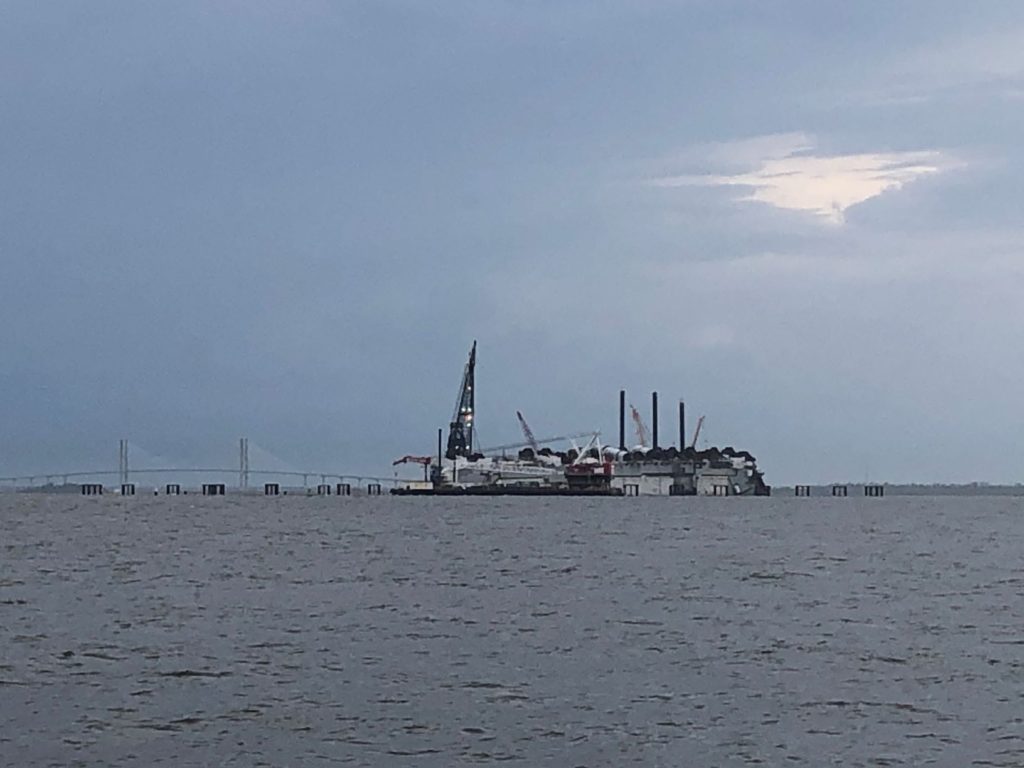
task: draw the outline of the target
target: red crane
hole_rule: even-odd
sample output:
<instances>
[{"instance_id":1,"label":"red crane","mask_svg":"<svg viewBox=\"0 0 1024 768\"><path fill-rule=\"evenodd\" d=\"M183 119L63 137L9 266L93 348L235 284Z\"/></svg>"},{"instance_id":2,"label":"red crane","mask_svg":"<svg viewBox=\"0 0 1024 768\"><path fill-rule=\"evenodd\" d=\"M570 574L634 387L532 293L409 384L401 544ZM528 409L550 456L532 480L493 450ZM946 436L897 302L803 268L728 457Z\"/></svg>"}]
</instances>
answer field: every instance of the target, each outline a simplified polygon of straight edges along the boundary
<instances>
[{"instance_id":1,"label":"red crane","mask_svg":"<svg viewBox=\"0 0 1024 768\"><path fill-rule=\"evenodd\" d=\"M646 448L650 442L649 432L638 410L631 403L630 407L631 411L631 415L635 425L637 437L639 444L642 448Z\"/></svg>"},{"instance_id":2,"label":"red crane","mask_svg":"<svg viewBox=\"0 0 1024 768\"><path fill-rule=\"evenodd\" d=\"M411 463L421 464L424 469L424 481L429 481L429 469L434 457L426 456L421 456L407 455L394 461L392 466L396 466L400 464Z\"/></svg>"}]
</instances>

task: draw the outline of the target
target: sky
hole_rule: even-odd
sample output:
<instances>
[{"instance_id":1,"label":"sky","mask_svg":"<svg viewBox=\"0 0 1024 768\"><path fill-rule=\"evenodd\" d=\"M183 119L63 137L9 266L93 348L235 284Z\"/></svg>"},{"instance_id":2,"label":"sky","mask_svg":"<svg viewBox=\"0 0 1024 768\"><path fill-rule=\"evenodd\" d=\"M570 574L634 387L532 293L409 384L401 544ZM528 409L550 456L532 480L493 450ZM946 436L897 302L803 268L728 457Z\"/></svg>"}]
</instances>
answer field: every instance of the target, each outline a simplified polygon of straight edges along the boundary
<instances>
[{"instance_id":1,"label":"sky","mask_svg":"<svg viewBox=\"0 0 1024 768\"><path fill-rule=\"evenodd\" d=\"M650 418L650 391L661 393L661 433L675 442L675 402L706 418L702 441L750 450L771 482L1024 482L1021 458L1024 313L1024 5L1018 2L754 0L340 1L0 2L0 475L117 466L117 439L131 439L134 462L236 464L240 435L258 448L250 465L390 474L394 457L433 452L437 429L450 421L467 349L478 339L477 433L485 446L518 440L517 409L539 436L598 429L615 442L619 388Z\"/></svg>"}]
</instances>

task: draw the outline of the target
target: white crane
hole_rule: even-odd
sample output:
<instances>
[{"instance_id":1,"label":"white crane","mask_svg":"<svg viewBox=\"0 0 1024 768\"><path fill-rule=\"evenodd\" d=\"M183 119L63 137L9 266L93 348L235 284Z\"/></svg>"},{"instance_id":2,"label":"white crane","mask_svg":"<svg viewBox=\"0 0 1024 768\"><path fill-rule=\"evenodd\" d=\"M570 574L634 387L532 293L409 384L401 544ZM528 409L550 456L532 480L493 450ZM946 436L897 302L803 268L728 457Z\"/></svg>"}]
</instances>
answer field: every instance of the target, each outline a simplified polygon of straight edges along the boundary
<instances>
[{"instance_id":1,"label":"white crane","mask_svg":"<svg viewBox=\"0 0 1024 768\"><path fill-rule=\"evenodd\" d=\"M703 414L698 419L693 437L690 448L696 448L697 443L705 417Z\"/></svg>"},{"instance_id":2,"label":"white crane","mask_svg":"<svg viewBox=\"0 0 1024 768\"><path fill-rule=\"evenodd\" d=\"M536 453L539 449L539 445L531 429L527 423L521 412L517 410L516 415L521 427L525 439L530 448Z\"/></svg>"}]
</instances>

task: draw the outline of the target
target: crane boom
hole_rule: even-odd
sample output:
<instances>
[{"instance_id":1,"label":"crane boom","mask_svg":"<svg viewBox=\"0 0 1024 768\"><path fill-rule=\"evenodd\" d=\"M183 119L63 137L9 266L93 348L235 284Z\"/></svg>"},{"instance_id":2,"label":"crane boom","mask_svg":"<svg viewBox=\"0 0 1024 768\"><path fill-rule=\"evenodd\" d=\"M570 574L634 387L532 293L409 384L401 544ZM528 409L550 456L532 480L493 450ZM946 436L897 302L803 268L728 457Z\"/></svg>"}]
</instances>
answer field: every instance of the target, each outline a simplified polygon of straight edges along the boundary
<instances>
[{"instance_id":1,"label":"crane boom","mask_svg":"<svg viewBox=\"0 0 1024 768\"><path fill-rule=\"evenodd\" d=\"M474 441L475 391L476 341L474 341L465 367L453 416L450 425L446 455L450 459L454 459L458 456L468 457L473 453Z\"/></svg>"},{"instance_id":2,"label":"crane boom","mask_svg":"<svg viewBox=\"0 0 1024 768\"><path fill-rule=\"evenodd\" d=\"M698 440L705 417L703 414L698 419L693 437L690 448L695 448Z\"/></svg>"},{"instance_id":3,"label":"crane boom","mask_svg":"<svg viewBox=\"0 0 1024 768\"><path fill-rule=\"evenodd\" d=\"M630 406L632 418L634 422L638 441L641 447L646 448L650 442L649 431L636 407L631 404Z\"/></svg>"},{"instance_id":4,"label":"crane boom","mask_svg":"<svg viewBox=\"0 0 1024 768\"><path fill-rule=\"evenodd\" d=\"M400 464L411 463L415 463L423 465L430 465L434 458L430 456L421 456L407 455L392 462L394 467Z\"/></svg>"},{"instance_id":5,"label":"crane boom","mask_svg":"<svg viewBox=\"0 0 1024 768\"><path fill-rule=\"evenodd\" d=\"M538 449L538 443L531 429L520 411L516 410L516 414L518 419L525 439L530 448L537 452Z\"/></svg>"},{"instance_id":6,"label":"crane boom","mask_svg":"<svg viewBox=\"0 0 1024 768\"><path fill-rule=\"evenodd\" d=\"M538 446L558 442L579 438L589 437L601 433L593 431L589 431L534 440ZM500 451L516 449L528 447L529 443L517 443L495 446L480 450L482 454L489 454Z\"/></svg>"},{"instance_id":7,"label":"crane boom","mask_svg":"<svg viewBox=\"0 0 1024 768\"><path fill-rule=\"evenodd\" d=\"M430 467L434 458L430 456L421 456L407 455L392 462L394 467L400 464L413 463L419 464L423 466L424 478L424 482L428 481L429 477Z\"/></svg>"}]
</instances>

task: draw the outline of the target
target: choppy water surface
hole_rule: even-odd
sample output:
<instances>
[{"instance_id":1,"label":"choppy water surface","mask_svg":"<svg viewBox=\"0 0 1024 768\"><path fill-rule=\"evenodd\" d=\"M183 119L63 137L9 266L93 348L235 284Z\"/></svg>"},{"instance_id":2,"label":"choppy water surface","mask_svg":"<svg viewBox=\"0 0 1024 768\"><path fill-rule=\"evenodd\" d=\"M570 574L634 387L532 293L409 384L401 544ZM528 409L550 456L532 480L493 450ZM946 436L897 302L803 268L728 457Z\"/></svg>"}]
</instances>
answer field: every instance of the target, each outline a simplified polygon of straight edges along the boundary
<instances>
[{"instance_id":1,"label":"choppy water surface","mask_svg":"<svg viewBox=\"0 0 1024 768\"><path fill-rule=\"evenodd\" d=\"M1024 633L1022 627L1024 501L1012 498L447 500L371 498L85 498L0 495L0 763L7 765L451 765L511 761L562 766L671 765L1024 765Z\"/></svg>"}]
</instances>

